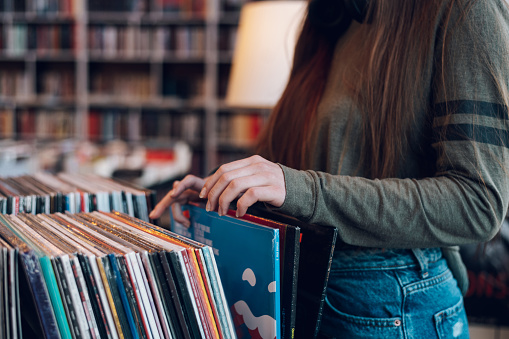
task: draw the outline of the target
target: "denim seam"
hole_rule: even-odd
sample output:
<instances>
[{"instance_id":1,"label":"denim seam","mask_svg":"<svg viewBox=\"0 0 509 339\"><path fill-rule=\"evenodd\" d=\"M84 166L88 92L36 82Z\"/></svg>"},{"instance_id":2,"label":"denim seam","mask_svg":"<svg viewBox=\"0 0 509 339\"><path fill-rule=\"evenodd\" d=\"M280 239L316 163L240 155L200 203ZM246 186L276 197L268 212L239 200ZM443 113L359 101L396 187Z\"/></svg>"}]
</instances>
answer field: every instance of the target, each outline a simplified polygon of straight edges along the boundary
<instances>
[{"instance_id":1,"label":"denim seam","mask_svg":"<svg viewBox=\"0 0 509 339\"><path fill-rule=\"evenodd\" d=\"M399 274L394 274L397 281L398 281L401 292L402 298L400 313L401 315L401 332L403 335L403 339L407 339L408 338L407 333L407 327L405 319L406 317L405 308L407 296L407 293L405 293L405 287L402 280L401 279Z\"/></svg>"},{"instance_id":2,"label":"denim seam","mask_svg":"<svg viewBox=\"0 0 509 339\"><path fill-rule=\"evenodd\" d=\"M333 311L337 313L337 316L350 323L362 326L371 326L385 328L393 328L398 327L394 323L394 321L403 319L401 317L381 318L374 318L357 316L345 313L339 310L331 304L326 296L325 302Z\"/></svg>"},{"instance_id":3,"label":"denim seam","mask_svg":"<svg viewBox=\"0 0 509 339\"><path fill-rule=\"evenodd\" d=\"M331 272L339 272L360 271L381 270L405 269L418 267L418 265L412 263L412 264L401 265L401 264L394 265L374 266L363 266L339 268L331 269Z\"/></svg>"},{"instance_id":4,"label":"denim seam","mask_svg":"<svg viewBox=\"0 0 509 339\"><path fill-rule=\"evenodd\" d=\"M409 294L418 291L432 287L445 281L449 278L453 275L449 272L451 271L446 271L441 274L441 275L433 277L432 279L420 281L411 284L405 287L405 291Z\"/></svg>"}]
</instances>

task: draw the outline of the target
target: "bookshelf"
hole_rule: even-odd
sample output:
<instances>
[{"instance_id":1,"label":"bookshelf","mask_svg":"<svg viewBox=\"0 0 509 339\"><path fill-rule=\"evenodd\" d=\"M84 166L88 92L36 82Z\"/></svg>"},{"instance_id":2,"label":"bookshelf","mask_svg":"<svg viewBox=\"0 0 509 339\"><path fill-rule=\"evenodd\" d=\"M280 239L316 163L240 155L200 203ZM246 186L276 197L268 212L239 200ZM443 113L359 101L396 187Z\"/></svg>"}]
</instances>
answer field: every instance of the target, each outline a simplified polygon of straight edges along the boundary
<instances>
[{"instance_id":1,"label":"bookshelf","mask_svg":"<svg viewBox=\"0 0 509 339\"><path fill-rule=\"evenodd\" d=\"M116 138L132 143L154 140L183 140L191 145L194 155L192 172L202 176L222 162L236 159L246 153L258 125L250 129L244 125L249 121L259 124L262 113L249 110L232 110L223 103L226 90L240 8L245 0L115 0L111 1L89 0L0 0L0 139L12 139L42 142L71 138L102 143ZM235 133L237 124L250 133L248 137Z\"/></svg>"}]
</instances>

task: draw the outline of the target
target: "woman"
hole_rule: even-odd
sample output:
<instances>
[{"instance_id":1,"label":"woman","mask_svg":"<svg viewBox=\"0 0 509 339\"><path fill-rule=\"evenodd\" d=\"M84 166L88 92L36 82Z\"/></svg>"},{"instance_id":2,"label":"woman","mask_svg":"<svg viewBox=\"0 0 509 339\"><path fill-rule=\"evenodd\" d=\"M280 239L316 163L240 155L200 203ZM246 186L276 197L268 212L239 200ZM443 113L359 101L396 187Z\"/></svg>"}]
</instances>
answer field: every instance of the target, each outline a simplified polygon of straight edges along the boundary
<instances>
[{"instance_id":1,"label":"woman","mask_svg":"<svg viewBox=\"0 0 509 339\"><path fill-rule=\"evenodd\" d=\"M468 338L468 327L462 297L467 285L466 273L458 253L450 246L487 241L498 232L509 205L509 116L509 14L504 0L378 0L366 1L312 0L296 47L293 67L288 84L258 141L258 155L223 165L207 179L189 176L178 182L154 210L151 217L157 217L171 204L176 219L188 223L178 210L179 204L198 198L207 199L207 209L225 214L231 202L237 198L237 214L241 217L254 202L263 202L272 208L310 223L332 225L338 228L341 243L334 252L320 336L333 338Z\"/></svg>"}]
</instances>

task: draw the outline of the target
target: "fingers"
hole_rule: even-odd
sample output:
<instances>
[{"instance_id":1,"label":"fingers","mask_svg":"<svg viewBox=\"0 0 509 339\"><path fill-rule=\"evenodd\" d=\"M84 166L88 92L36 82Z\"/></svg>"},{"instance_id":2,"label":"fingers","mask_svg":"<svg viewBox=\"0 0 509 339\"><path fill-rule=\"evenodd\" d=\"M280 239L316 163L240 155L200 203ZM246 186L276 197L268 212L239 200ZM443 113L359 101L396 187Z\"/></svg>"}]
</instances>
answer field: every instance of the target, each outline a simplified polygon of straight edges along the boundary
<instances>
[{"instance_id":1,"label":"fingers","mask_svg":"<svg viewBox=\"0 0 509 339\"><path fill-rule=\"evenodd\" d=\"M172 196L173 192L173 190L171 190L165 195L161 201L157 204L149 215L150 220L151 219L158 219L170 205L171 204L173 200Z\"/></svg>"},{"instance_id":2,"label":"fingers","mask_svg":"<svg viewBox=\"0 0 509 339\"><path fill-rule=\"evenodd\" d=\"M221 177L228 174L232 174L231 172L235 171L240 169L241 170L261 160L266 160L261 157L256 155L251 157L231 162L223 165L211 176L206 180L200 193L200 198L205 198ZM236 177L234 173L229 179L233 179ZM236 172L240 175L244 172ZM247 176L247 173L243 174Z\"/></svg>"},{"instance_id":3,"label":"fingers","mask_svg":"<svg viewBox=\"0 0 509 339\"><path fill-rule=\"evenodd\" d=\"M259 156L252 157L236 161L223 165L209 178L204 179L191 175L186 176L182 181L174 183L173 189L157 204L150 215L151 219L159 218L168 206L172 206L173 218L179 223L189 226L189 220L183 216L180 205L199 198L207 198L206 211L217 210L219 215L225 215L231 202L239 197L237 204L237 216L243 216L251 205L258 201L266 202L278 207L283 204L286 196L286 191L284 175L280 166Z\"/></svg>"},{"instance_id":4,"label":"fingers","mask_svg":"<svg viewBox=\"0 0 509 339\"><path fill-rule=\"evenodd\" d=\"M188 175L181 181L175 181L173 187L173 189L168 193L170 193L174 196L178 196L183 192L189 189L194 190L198 192L201 190L205 182L205 179L197 177L193 175Z\"/></svg>"},{"instance_id":5,"label":"fingers","mask_svg":"<svg viewBox=\"0 0 509 339\"><path fill-rule=\"evenodd\" d=\"M226 214L231 202L240 196L242 196L237 206L240 210L239 213L244 214L248 207L257 201L262 201L267 202L277 207L282 205L286 195L286 191L283 172L279 165L268 161L259 156L256 156L222 166L216 173L207 180L199 197L206 197L208 200L206 209L209 211L217 208L218 214L222 215ZM209 193L204 195L204 191Z\"/></svg>"},{"instance_id":6,"label":"fingers","mask_svg":"<svg viewBox=\"0 0 509 339\"><path fill-rule=\"evenodd\" d=\"M268 187L254 187L247 190L238 201L237 204L236 216L241 217L245 215L249 207L255 203L259 201L264 202L271 202L274 197L286 193L284 192L278 191L278 188L274 186L270 186Z\"/></svg>"},{"instance_id":7,"label":"fingers","mask_svg":"<svg viewBox=\"0 0 509 339\"><path fill-rule=\"evenodd\" d=\"M184 225L185 227L189 227L190 226L190 222L188 218L187 218L183 215L181 205L178 203L174 203L176 204L172 204L171 208L173 219L177 222Z\"/></svg>"},{"instance_id":8,"label":"fingers","mask_svg":"<svg viewBox=\"0 0 509 339\"><path fill-rule=\"evenodd\" d=\"M173 185L173 189L168 192L163 198L154 208L152 212L150 213L149 218L156 219L160 217L169 206L178 201L182 202L186 202L192 197L197 200L198 196L198 193L202 187L206 180L192 175L188 175L181 181L175 181Z\"/></svg>"}]
</instances>

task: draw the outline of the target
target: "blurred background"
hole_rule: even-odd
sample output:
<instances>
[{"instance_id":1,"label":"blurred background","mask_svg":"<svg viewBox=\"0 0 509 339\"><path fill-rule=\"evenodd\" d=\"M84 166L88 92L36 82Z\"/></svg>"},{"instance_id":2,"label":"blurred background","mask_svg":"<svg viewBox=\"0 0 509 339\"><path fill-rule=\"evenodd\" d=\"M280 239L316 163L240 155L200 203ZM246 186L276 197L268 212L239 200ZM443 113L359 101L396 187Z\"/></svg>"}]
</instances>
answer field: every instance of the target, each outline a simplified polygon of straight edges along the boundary
<instances>
[{"instance_id":1,"label":"blurred background","mask_svg":"<svg viewBox=\"0 0 509 339\"><path fill-rule=\"evenodd\" d=\"M188 173L204 176L219 165L251 154L253 143L286 81L295 35L304 5L302 1L257 1L257 5L266 4L267 8L247 11L247 0L0 0L0 177L35 173L39 171L81 173L91 173L124 179L141 186L155 190L159 199L170 189L173 182ZM509 272L506 259L496 266L478 262L479 253L470 248L463 252L474 263L469 267L472 286L466 301L472 315L471 338L490 339L509 338ZM492 259L508 253L509 238L501 239Z\"/></svg>"}]
</instances>

